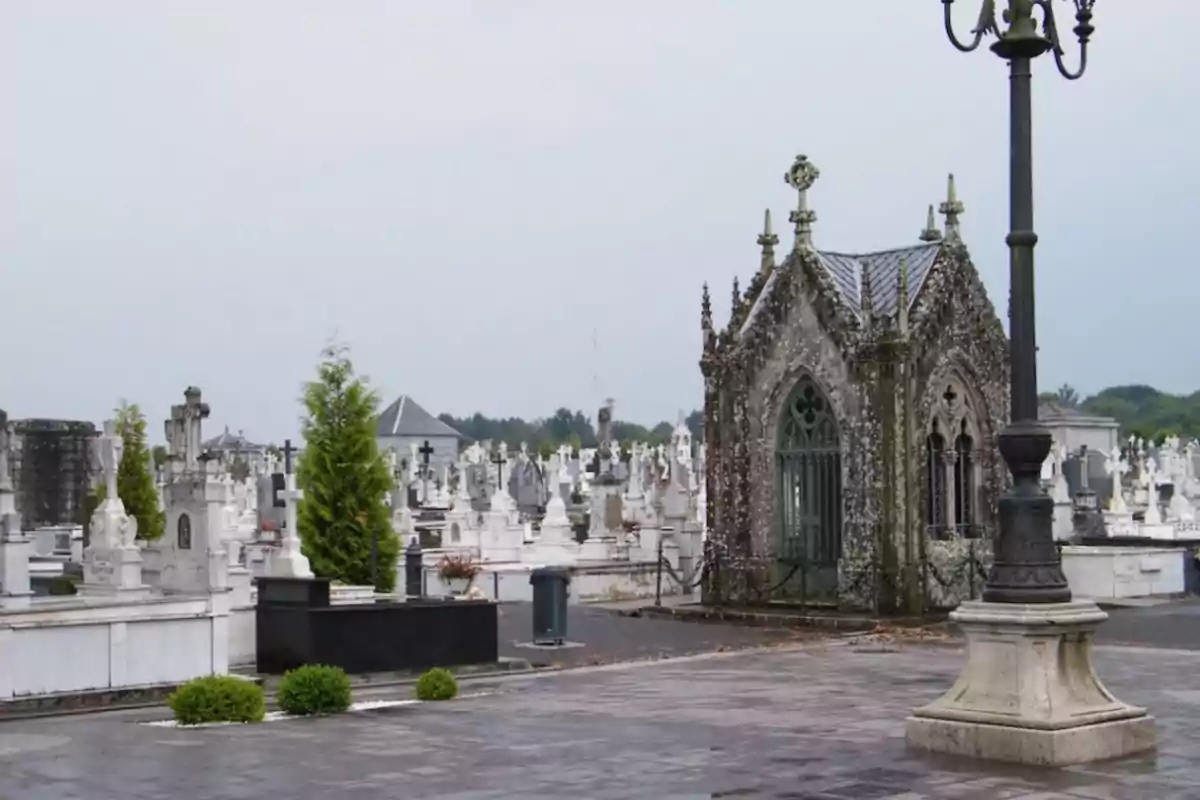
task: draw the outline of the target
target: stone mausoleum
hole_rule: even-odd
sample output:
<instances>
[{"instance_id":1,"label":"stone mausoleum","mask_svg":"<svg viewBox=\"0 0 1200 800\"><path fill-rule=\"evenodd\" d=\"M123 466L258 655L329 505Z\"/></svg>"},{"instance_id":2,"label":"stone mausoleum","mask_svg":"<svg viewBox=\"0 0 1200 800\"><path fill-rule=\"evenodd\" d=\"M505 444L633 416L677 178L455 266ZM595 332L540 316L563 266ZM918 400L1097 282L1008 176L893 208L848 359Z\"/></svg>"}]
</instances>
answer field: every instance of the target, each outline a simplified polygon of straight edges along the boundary
<instances>
[{"instance_id":1,"label":"stone mausoleum","mask_svg":"<svg viewBox=\"0 0 1200 800\"><path fill-rule=\"evenodd\" d=\"M932 205L917 242L881 252L853 253L820 249L813 242L814 213L808 206L808 193L820 171L801 155L784 177L799 193L793 250L777 265L769 210L761 237L762 264L743 293L735 278L729 324L723 331L715 329L707 285L702 310L708 515L711 545L704 587L705 603L761 604L778 600L909 615L954 606L982 591L997 526L997 500L1008 478L996 441L1008 412L1007 339L959 232L960 203L950 176L943 233L935 225Z\"/></svg>"}]
</instances>

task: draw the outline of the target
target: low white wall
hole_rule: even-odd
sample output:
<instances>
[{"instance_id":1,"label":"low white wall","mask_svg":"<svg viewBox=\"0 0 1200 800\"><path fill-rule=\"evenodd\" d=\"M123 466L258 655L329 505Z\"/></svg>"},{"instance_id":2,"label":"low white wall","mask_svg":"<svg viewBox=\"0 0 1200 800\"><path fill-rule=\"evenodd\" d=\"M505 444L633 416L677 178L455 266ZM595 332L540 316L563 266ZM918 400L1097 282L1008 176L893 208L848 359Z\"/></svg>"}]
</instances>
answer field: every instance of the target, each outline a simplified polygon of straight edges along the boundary
<instances>
[{"instance_id":1,"label":"low white wall","mask_svg":"<svg viewBox=\"0 0 1200 800\"><path fill-rule=\"evenodd\" d=\"M570 567L572 573L568 601L573 603L604 600L613 601L654 597L656 585L656 563L627 562L598 565L577 565ZM487 598L503 602L532 601L532 587L529 581L530 574L538 564L490 564L475 578L474 585L479 587ZM432 597L448 595L449 590L440 579L436 567L425 567L425 593ZM662 592L664 596L679 593L679 588L664 569L662 580ZM404 574L402 562L398 574L398 586L403 587Z\"/></svg>"},{"instance_id":2,"label":"low white wall","mask_svg":"<svg viewBox=\"0 0 1200 800\"><path fill-rule=\"evenodd\" d=\"M228 672L228 614L206 597L157 599L140 602L108 602L78 599L37 601L27 609L0 609L0 699L94 690L131 688L178 683L200 676Z\"/></svg>"},{"instance_id":3,"label":"low white wall","mask_svg":"<svg viewBox=\"0 0 1200 800\"><path fill-rule=\"evenodd\" d=\"M229 621L229 666L247 666L256 664L256 609L254 605L231 609Z\"/></svg>"},{"instance_id":4,"label":"low white wall","mask_svg":"<svg viewBox=\"0 0 1200 800\"><path fill-rule=\"evenodd\" d=\"M1187 551L1180 548L1094 546L1063 546L1061 550L1063 571L1074 595L1081 598L1100 599L1136 598L1179 594L1185 592L1185 574Z\"/></svg>"}]
</instances>

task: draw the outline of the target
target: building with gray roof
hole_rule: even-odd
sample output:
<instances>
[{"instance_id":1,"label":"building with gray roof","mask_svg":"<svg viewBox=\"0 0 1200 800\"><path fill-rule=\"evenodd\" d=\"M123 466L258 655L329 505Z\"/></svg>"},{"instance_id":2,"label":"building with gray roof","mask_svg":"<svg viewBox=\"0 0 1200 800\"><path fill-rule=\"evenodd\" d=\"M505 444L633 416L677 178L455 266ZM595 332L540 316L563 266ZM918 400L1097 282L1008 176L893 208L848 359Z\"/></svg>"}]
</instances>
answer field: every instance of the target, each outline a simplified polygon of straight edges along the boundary
<instances>
[{"instance_id":1,"label":"building with gray roof","mask_svg":"<svg viewBox=\"0 0 1200 800\"><path fill-rule=\"evenodd\" d=\"M431 479L443 477L444 469L456 461L462 434L427 411L408 395L403 394L383 410L378 419L377 428L377 440L381 451L395 450L398 465L408 467L411 475L418 475L411 464L414 445L418 449L417 464L423 463L425 455L418 451L427 445L432 449L429 455L429 464L432 471Z\"/></svg>"}]
</instances>

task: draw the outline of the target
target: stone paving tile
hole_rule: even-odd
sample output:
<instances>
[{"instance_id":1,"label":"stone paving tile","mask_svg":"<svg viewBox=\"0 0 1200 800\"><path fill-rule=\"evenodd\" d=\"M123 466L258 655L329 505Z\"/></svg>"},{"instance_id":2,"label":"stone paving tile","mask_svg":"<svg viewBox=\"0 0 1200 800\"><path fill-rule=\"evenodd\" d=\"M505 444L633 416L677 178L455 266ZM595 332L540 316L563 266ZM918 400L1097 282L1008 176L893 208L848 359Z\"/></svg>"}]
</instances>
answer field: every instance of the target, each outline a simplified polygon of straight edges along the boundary
<instances>
[{"instance_id":1,"label":"stone paving tile","mask_svg":"<svg viewBox=\"0 0 1200 800\"><path fill-rule=\"evenodd\" d=\"M1101 643L1126 644L1177 649L1200 650L1200 598L1192 597L1154 606L1108 609L1109 619L1097 632L1097 641Z\"/></svg>"},{"instance_id":2,"label":"stone paving tile","mask_svg":"<svg viewBox=\"0 0 1200 800\"><path fill-rule=\"evenodd\" d=\"M671 657L724 650L769 646L827 637L828 632L760 629L734 624L707 624L680 622L668 619L626 617L604 608L573 604L568 607L567 639L584 646L560 649L538 649L519 646L532 639L532 603L504 603L500 608L498 631L501 656L526 659L536 665L557 665L567 667L641 659Z\"/></svg>"},{"instance_id":3,"label":"stone paving tile","mask_svg":"<svg viewBox=\"0 0 1200 800\"><path fill-rule=\"evenodd\" d=\"M908 710L947 689L962 663L962 652L951 648L911 646L888 649L821 642L802 649L729 653L640 664L627 664L497 681L491 695L448 703L252 726L183 730L139 726L152 712L131 712L0 724L0 797L27 800L179 798L198 800L437 798L441 800L703 798L769 798L776 800L1162 800L1200 797L1200 689L1194 688L1200 653L1098 647L1100 672L1119 697L1148 706L1159 719L1162 745L1157 756L1058 770L1040 770L926 756L905 750L902 723Z\"/></svg>"}]
</instances>

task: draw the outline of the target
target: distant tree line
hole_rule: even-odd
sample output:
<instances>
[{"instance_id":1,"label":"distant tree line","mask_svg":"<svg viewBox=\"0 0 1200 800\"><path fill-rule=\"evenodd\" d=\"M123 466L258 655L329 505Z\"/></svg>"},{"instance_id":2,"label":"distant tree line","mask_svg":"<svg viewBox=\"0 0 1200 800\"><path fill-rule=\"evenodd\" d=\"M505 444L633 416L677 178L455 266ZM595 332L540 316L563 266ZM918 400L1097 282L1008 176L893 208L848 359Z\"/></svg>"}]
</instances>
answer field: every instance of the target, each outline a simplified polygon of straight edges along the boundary
<instances>
[{"instance_id":1,"label":"distant tree line","mask_svg":"<svg viewBox=\"0 0 1200 800\"><path fill-rule=\"evenodd\" d=\"M1056 391L1040 394L1039 399L1065 408L1076 409L1090 415L1111 417L1120 424L1122 436L1134 435L1159 444L1167 436L1178 436L1185 439L1200 438L1200 391L1185 395L1168 394L1146 385L1127 385L1110 387L1084 399L1071 385L1065 384Z\"/></svg>"},{"instance_id":2,"label":"distant tree line","mask_svg":"<svg viewBox=\"0 0 1200 800\"><path fill-rule=\"evenodd\" d=\"M533 452L546 452L566 443L576 449L598 446L597 432L591 417L578 410L573 411L563 406L548 417L526 420L518 417L502 418L491 418L478 413L468 417L458 418L448 414L439 414L439 419L452 427L464 436L467 441L503 441L514 448L525 442ZM651 427L628 421L614 420L610 429L614 440L625 443L636 441L654 445L668 443L675 427L674 423L663 421ZM685 422L696 442L701 441L703 428L703 411L695 410L685 418Z\"/></svg>"}]
</instances>

